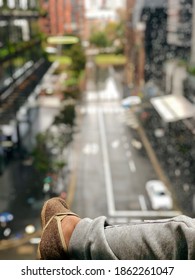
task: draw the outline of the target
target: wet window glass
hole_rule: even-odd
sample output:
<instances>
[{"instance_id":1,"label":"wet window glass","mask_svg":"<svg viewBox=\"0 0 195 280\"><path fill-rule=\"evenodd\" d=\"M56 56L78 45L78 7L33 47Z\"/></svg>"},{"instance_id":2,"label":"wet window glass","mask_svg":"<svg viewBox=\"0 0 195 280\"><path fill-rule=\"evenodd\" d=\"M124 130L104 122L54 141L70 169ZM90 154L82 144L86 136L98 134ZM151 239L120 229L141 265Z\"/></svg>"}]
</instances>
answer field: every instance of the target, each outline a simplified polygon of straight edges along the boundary
<instances>
[{"instance_id":1,"label":"wet window glass","mask_svg":"<svg viewBox=\"0 0 195 280\"><path fill-rule=\"evenodd\" d=\"M11 220L0 225L0 239L21 239L36 230L36 234L40 233L40 213L42 204L47 198L55 196L71 200L72 205L81 216L92 218L103 215L107 216L109 224L119 224L154 219L169 218L183 214L195 217L195 0L55 0L40 1L34 0L0 0L0 217L6 218L5 212L11 213ZM29 244L15 253L19 254L35 244ZM13 255L4 250L7 257ZM28 239L34 243L37 239ZM35 253L34 246L31 255Z\"/></svg>"}]
</instances>

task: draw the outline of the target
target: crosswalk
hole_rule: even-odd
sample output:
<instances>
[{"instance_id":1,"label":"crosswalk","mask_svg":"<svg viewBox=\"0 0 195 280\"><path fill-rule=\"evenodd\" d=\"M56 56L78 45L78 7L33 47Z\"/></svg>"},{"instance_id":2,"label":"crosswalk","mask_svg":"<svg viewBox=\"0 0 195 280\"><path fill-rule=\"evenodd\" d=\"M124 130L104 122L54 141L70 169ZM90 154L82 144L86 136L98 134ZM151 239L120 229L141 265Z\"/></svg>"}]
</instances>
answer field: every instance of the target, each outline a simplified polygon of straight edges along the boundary
<instances>
[{"instance_id":1,"label":"crosswalk","mask_svg":"<svg viewBox=\"0 0 195 280\"><path fill-rule=\"evenodd\" d=\"M111 101L118 100L119 98L117 94L113 92L109 92L105 90L102 90L104 91L100 91L97 96L97 94L98 93L94 92L93 91L88 93L86 97L86 101Z\"/></svg>"},{"instance_id":2,"label":"crosswalk","mask_svg":"<svg viewBox=\"0 0 195 280\"><path fill-rule=\"evenodd\" d=\"M101 112L105 114L121 114L123 112L123 108L122 108L118 106L109 106L111 107L105 106L89 105L87 106L82 106L79 108L79 112L82 114L98 114L96 113Z\"/></svg>"},{"instance_id":3,"label":"crosswalk","mask_svg":"<svg viewBox=\"0 0 195 280\"><path fill-rule=\"evenodd\" d=\"M87 114L88 115L94 115L99 113L97 112L101 112L104 114L117 114L119 122L123 123L124 124L129 127L134 128L132 129L137 129L139 125L139 123L135 115L131 110L127 110L117 105L109 106L102 106L94 104L90 105L82 106L79 107L79 113L83 115Z\"/></svg>"}]
</instances>

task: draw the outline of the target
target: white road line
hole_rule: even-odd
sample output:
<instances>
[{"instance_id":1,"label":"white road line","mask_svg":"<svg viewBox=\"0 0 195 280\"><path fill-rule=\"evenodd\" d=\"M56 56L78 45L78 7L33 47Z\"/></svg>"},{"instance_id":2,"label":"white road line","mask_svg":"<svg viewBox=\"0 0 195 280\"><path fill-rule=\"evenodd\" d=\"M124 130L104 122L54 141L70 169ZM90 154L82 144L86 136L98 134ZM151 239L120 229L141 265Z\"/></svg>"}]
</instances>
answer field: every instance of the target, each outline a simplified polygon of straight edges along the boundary
<instances>
[{"instance_id":1,"label":"white road line","mask_svg":"<svg viewBox=\"0 0 195 280\"><path fill-rule=\"evenodd\" d=\"M109 225L110 224L118 224L116 225L121 224L127 224L129 222L129 218L127 217L117 217L115 218L108 218Z\"/></svg>"},{"instance_id":2,"label":"white road line","mask_svg":"<svg viewBox=\"0 0 195 280\"><path fill-rule=\"evenodd\" d=\"M129 163L129 167L132 173L133 171L133 173L136 172L136 168L135 164L133 160L132 159Z\"/></svg>"},{"instance_id":3,"label":"white road line","mask_svg":"<svg viewBox=\"0 0 195 280\"><path fill-rule=\"evenodd\" d=\"M140 205L142 211L146 211L147 209L146 200L145 202L145 197L143 195L139 195L139 198L138 196Z\"/></svg>"},{"instance_id":4,"label":"white road line","mask_svg":"<svg viewBox=\"0 0 195 280\"><path fill-rule=\"evenodd\" d=\"M183 214L179 211L173 211L175 210L169 211L160 211L148 210L144 211L140 210L133 210L125 211L121 210L123 211L114 211L113 216L118 217L124 217L122 216L129 217L161 217L165 217L170 218L168 217L173 217Z\"/></svg>"},{"instance_id":5,"label":"white road line","mask_svg":"<svg viewBox=\"0 0 195 280\"><path fill-rule=\"evenodd\" d=\"M108 215L113 216L113 214L115 211L115 206L113 190L113 186L111 174L109 159L108 152L106 135L105 131L105 127L102 110L98 110L98 118L100 133L100 137L102 149L103 157L103 163L105 175L105 181L107 196L108 214Z\"/></svg>"}]
</instances>

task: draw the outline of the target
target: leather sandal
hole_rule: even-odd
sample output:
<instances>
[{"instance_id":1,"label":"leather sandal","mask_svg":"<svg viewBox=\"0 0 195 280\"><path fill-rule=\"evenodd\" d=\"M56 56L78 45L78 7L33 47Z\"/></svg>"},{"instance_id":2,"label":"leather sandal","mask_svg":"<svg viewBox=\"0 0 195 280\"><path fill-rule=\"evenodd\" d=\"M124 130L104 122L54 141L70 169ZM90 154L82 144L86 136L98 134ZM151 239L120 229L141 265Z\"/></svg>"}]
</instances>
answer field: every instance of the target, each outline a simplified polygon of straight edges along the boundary
<instances>
[{"instance_id":1,"label":"leather sandal","mask_svg":"<svg viewBox=\"0 0 195 280\"><path fill-rule=\"evenodd\" d=\"M41 223L43 230L47 223L51 218L53 216L57 214L58 213L63 213L70 212L69 206L67 204L65 200L59 197L55 197L48 199L44 204L42 208L41 215Z\"/></svg>"},{"instance_id":2,"label":"leather sandal","mask_svg":"<svg viewBox=\"0 0 195 280\"><path fill-rule=\"evenodd\" d=\"M65 259L69 259L70 257L68 253L68 249L65 241L62 229L61 222L64 218L70 215L77 216L77 215L69 210L64 200L60 198L52 198L47 201L44 205L41 212L41 221L43 229L40 242L38 247L37 256L38 259L46 260Z\"/></svg>"}]
</instances>

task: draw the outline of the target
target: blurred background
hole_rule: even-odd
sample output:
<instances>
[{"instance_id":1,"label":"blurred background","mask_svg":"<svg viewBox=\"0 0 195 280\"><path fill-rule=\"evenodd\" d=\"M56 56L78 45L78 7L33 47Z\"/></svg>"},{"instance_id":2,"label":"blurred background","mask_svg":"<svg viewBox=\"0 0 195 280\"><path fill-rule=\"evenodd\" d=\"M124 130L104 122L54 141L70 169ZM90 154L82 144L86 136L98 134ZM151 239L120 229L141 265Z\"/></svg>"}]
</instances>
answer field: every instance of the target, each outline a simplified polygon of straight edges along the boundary
<instances>
[{"instance_id":1,"label":"blurred background","mask_svg":"<svg viewBox=\"0 0 195 280\"><path fill-rule=\"evenodd\" d=\"M59 196L67 200L70 207L82 217L94 218L104 214L112 225L147 219L169 218L183 213L195 218L195 1L191 0L122 0L118 1L104 0L0 0L0 260L18 260L36 259L36 253L41 233L40 212L44 201L53 196Z\"/></svg>"}]
</instances>

